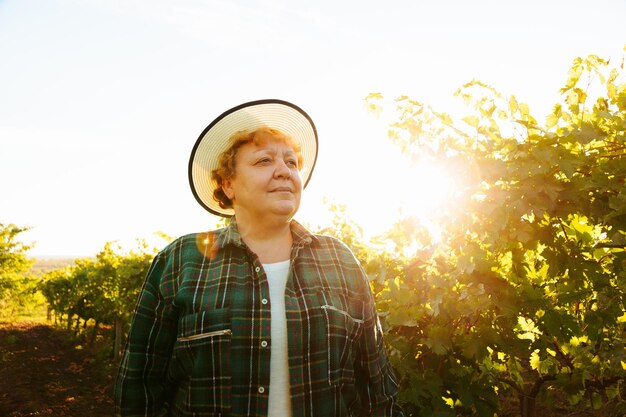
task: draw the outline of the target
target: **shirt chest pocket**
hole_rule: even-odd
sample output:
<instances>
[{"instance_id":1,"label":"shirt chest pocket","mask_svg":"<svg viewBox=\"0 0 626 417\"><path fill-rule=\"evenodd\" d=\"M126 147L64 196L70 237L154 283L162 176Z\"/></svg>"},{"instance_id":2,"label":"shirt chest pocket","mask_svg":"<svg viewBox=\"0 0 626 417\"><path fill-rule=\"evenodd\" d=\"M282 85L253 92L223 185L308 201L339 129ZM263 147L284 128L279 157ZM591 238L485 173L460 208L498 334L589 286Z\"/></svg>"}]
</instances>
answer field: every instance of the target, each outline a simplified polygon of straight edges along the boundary
<instances>
[{"instance_id":1,"label":"shirt chest pocket","mask_svg":"<svg viewBox=\"0 0 626 417\"><path fill-rule=\"evenodd\" d=\"M359 300L349 299L340 296L328 294L320 294L320 309L325 325L326 344L328 363L328 376L330 385L343 384L354 384L354 366L358 349L358 344L363 328L363 302Z\"/></svg>"},{"instance_id":2,"label":"shirt chest pocket","mask_svg":"<svg viewBox=\"0 0 626 417\"><path fill-rule=\"evenodd\" d=\"M230 396L231 376L230 364L232 331L231 320L231 314L229 309L214 309L183 316L179 322L177 339L174 348L171 369L172 378L179 382L175 403L182 406L187 412L204 413L199 415L213 415L213 413L227 413L230 409L229 400Z\"/></svg>"}]
</instances>

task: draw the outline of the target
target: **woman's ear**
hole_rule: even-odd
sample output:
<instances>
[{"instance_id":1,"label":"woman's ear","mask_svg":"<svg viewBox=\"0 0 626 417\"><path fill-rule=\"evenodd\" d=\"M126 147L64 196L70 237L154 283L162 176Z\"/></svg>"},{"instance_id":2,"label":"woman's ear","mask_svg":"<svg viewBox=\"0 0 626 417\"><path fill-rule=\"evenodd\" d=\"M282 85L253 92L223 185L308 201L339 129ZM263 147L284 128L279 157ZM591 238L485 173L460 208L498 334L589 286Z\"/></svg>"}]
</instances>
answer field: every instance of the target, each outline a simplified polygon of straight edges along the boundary
<instances>
[{"instance_id":1,"label":"woman's ear","mask_svg":"<svg viewBox=\"0 0 626 417\"><path fill-rule=\"evenodd\" d=\"M222 189L225 195L232 201L234 197L234 191L233 189L231 180L223 180L221 186Z\"/></svg>"}]
</instances>

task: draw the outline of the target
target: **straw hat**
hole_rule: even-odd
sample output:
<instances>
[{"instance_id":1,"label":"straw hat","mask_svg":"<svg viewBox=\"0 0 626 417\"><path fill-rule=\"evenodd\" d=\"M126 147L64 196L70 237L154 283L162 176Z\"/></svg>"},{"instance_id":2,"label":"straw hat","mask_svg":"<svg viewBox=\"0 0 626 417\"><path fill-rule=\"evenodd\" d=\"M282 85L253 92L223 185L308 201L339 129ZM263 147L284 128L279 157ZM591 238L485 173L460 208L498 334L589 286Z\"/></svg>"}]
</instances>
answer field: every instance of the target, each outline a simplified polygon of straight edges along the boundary
<instances>
[{"instance_id":1,"label":"straw hat","mask_svg":"<svg viewBox=\"0 0 626 417\"><path fill-rule=\"evenodd\" d=\"M291 103L276 99L267 99L244 103L226 111L219 116L205 128L197 140L191 153L188 170L190 184L193 194L202 207L214 214L225 217L229 217L235 215L233 209L223 209L213 197L213 192L218 187L211 177L212 171L217 168L220 155L230 147L229 139L236 133L243 130L252 131L264 126L274 128L291 137L300 144L303 161L303 165L300 173L305 188L308 183L316 162L318 147L317 131L311 118L302 109Z\"/></svg>"}]
</instances>

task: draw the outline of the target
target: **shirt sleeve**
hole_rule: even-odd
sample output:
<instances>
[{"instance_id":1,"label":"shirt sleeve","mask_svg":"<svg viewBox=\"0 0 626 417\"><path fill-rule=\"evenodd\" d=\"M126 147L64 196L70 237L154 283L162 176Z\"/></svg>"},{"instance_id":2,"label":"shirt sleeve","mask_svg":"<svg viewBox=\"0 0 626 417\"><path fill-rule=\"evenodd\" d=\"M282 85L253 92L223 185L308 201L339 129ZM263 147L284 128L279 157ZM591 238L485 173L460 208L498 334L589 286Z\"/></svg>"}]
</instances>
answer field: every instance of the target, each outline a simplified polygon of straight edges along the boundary
<instances>
[{"instance_id":1,"label":"shirt sleeve","mask_svg":"<svg viewBox=\"0 0 626 417\"><path fill-rule=\"evenodd\" d=\"M168 389L166 374L176 334L176 323L170 303L164 299L159 289L161 280L166 269L167 259L161 252L153 261L146 278L137 303L115 385L115 415L126 417L142 416L147 417L167 415L169 405L167 395L173 391Z\"/></svg>"},{"instance_id":2,"label":"shirt sleeve","mask_svg":"<svg viewBox=\"0 0 626 417\"><path fill-rule=\"evenodd\" d=\"M364 272L362 273L364 282L364 297L365 305L363 329L359 343L359 351L357 356L356 371L357 388L361 399L363 408L369 411L369 416L384 416L403 417L404 413L397 402L398 385L391 365L388 359L384 343L382 328L377 314L373 295Z\"/></svg>"}]
</instances>

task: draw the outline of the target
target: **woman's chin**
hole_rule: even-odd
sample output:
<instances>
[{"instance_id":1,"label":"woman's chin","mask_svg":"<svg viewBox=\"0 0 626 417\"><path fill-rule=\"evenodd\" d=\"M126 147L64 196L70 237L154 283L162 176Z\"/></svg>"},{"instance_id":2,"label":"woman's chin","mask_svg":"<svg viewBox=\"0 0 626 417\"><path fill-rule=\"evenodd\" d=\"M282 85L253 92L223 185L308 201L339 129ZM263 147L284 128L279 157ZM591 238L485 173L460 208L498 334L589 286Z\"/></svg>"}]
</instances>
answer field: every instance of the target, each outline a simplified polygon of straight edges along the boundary
<instances>
[{"instance_id":1,"label":"woman's chin","mask_svg":"<svg viewBox=\"0 0 626 417\"><path fill-rule=\"evenodd\" d=\"M274 206L272 212L277 215L289 216L291 217L296 214L298 209L298 205L291 201L283 201L281 202L277 202Z\"/></svg>"}]
</instances>

